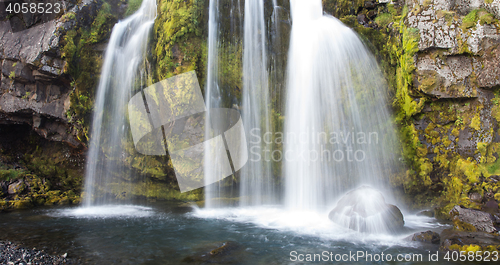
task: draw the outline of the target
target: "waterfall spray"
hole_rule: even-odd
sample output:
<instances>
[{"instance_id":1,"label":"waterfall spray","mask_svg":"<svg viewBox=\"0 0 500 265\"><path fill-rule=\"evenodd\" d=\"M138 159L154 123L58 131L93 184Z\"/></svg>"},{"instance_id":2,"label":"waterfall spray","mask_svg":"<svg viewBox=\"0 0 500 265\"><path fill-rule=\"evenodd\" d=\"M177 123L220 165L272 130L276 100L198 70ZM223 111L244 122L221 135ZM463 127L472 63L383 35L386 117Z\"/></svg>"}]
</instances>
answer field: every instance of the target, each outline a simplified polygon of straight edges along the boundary
<instances>
[{"instance_id":1,"label":"waterfall spray","mask_svg":"<svg viewBox=\"0 0 500 265\"><path fill-rule=\"evenodd\" d=\"M391 125L385 83L376 62L356 34L334 17L323 14L321 0L302 1L291 0L291 9L293 22L288 62L287 99L285 127L285 142L284 151L287 156L284 162L286 187L285 188L285 203L288 209L305 210L323 209L331 204L348 190L363 185L370 185L378 189L384 189L387 183L386 173L390 168L393 154L390 143L395 139L394 131ZM290 135L306 135L319 135L324 141L318 141L310 137L299 137L291 138Z\"/></svg>"},{"instance_id":2,"label":"waterfall spray","mask_svg":"<svg viewBox=\"0 0 500 265\"><path fill-rule=\"evenodd\" d=\"M253 205L259 205L263 203L269 203L273 201L273 189L274 185L271 173L271 163L263 155L265 151L271 149L271 145L261 140L264 134L271 131L270 112L270 100L268 79L269 75L267 68L268 59L267 57L266 30L264 18L264 0L257 0L255 1L245 1L245 6L243 68L243 105L242 118L246 129L247 141L251 154L259 154L250 158L245 167L241 170L240 191L240 205L244 206Z\"/></svg>"},{"instance_id":3,"label":"waterfall spray","mask_svg":"<svg viewBox=\"0 0 500 265\"><path fill-rule=\"evenodd\" d=\"M110 202L112 198L107 193L112 189L111 184L113 178L121 178L123 171L120 159L124 154L123 143L129 133L126 115L126 108L136 81L139 76L141 66L144 62L150 30L153 26L156 15L156 0L143 0L140 9L129 17L119 22L114 26L105 55L101 76L97 90L86 168L84 206L101 205ZM104 147L108 149L108 154L103 152ZM124 181L123 185L130 185Z\"/></svg>"}]
</instances>

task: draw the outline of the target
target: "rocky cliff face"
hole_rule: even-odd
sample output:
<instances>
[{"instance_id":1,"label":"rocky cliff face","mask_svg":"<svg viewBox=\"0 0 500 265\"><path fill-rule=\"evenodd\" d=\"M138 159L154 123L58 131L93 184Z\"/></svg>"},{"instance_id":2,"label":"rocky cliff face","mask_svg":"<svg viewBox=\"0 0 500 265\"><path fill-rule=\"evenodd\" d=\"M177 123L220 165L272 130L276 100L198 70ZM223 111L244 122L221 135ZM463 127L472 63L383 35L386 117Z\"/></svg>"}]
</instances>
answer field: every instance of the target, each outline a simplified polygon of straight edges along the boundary
<instances>
[{"instance_id":1,"label":"rocky cliff face","mask_svg":"<svg viewBox=\"0 0 500 265\"><path fill-rule=\"evenodd\" d=\"M96 82L99 77L101 56L112 27L120 15L124 13L127 6L120 1L86 0L82 1L70 0L63 2L63 12L46 17L32 14L0 15L0 182L3 188L0 192L0 209L45 204L78 202L82 181L85 147ZM17 183L22 188L14 192L5 188Z\"/></svg>"},{"instance_id":2,"label":"rocky cliff face","mask_svg":"<svg viewBox=\"0 0 500 265\"><path fill-rule=\"evenodd\" d=\"M67 12L59 18L43 23L32 16L24 16L24 21L15 16L0 22L0 60L1 64L0 107L0 124L27 124L42 137L54 141L61 141L78 148L82 143L78 139L73 125L69 122L67 114L70 108L70 95L75 88L71 85L72 77L65 69L69 66L61 53L65 34L77 25L76 18L85 16L90 18L95 17L102 3L94 1L84 1L78 4L66 2Z\"/></svg>"},{"instance_id":3,"label":"rocky cliff face","mask_svg":"<svg viewBox=\"0 0 500 265\"><path fill-rule=\"evenodd\" d=\"M448 212L455 203L477 208L483 207L488 193L494 194L500 191L496 180L490 177L498 174L498 150L500 139L499 133L500 67L500 25L498 21L500 17L498 1L472 1L423 0L421 1L406 1L408 12L404 20L405 26L418 30L418 45L413 57L414 70L409 95L416 108L409 114L403 127L407 127L415 141L413 159L418 165L411 174L419 174L424 184L414 186L424 186L436 192L440 197L441 204L446 209L442 212ZM470 199L472 193L480 194L481 200L474 202Z\"/></svg>"}]
</instances>

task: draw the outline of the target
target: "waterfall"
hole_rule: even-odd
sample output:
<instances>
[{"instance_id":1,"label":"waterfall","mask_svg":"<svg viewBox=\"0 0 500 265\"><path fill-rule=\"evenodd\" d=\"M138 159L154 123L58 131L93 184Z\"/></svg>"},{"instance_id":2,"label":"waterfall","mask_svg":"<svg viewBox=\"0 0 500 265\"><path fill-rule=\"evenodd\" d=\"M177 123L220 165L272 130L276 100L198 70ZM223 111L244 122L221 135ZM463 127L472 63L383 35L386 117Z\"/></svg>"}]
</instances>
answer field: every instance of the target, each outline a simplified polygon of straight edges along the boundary
<instances>
[{"instance_id":1,"label":"waterfall","mask_svg":"<svg viewBox=\"0 0 500 265\"><path fill-rule=\"evenodd\" d=\"M376 62L357 35L337 19L323 14L322 0L291 0L292 28L288 61L286 116L284 129L285 141L284 148L285 204L287 208L297 210L312 210L323 209L335 202L338 197L350 189L366 184L382 190L388 185L387 176L393 157L391 145L395 137L388 108L387 88Z\"/></svg>"},{"instance_id":2,"label":"waterfall","mask_svg":"<svg viewBox=\"0 0 500 265\"><path fill-rule=\"evenodd\" d=\"M209 5L209 13L208 26L209 30L208 35L208 47L207 70L207 81L205 91L205 98L207 109L207 119L210 117L210 109L220 107L221 99L218 77L219 73L219 19L219 0L210 0ZM221 196L219 183L212 184L217 177L212 173L216 171L216 169L212 168L218 166L211 163L210 162L207 157L204 164L204 180L206 184L205 189L205 207L210 208L214 207L218 203L214 202L214 198L218 198ZM205 124L210 124L208 119Z\"/></svg>"},{"instance_id":3,"label":"waterfall","mask_svg":"<svg viewBox=\"0 0 500 265\"><path fill-rule=\"evenodd\" d=\"M209 0L208 36L207 75L205 89L205 100L207 108L207 118L211 117L210 113L212 108L220 108L229 107L235 103L228 90L227 82L224 78L223 68L228 65L227 59L235 55L236 49L240 43L240 38L239 34L241 21L240 17L241 13L241 5L240 0ZM206 184L204 191L206 208L215 208L228 205L222 202L221 199L234 196L232 192L227 192L228 186L232 189L232 185L228 184L226 180L217 181L220 180L216 172L220 172L220 163L212 161L210 157L205 156L204 171L204 180ZM210 120L206 120L206 124L212 124Z\"/></svg>"},{"instance_id":4,"label":"waterfall","mask_svg":"<svg viewBox=\"0 0 500 265\"><path fill-rule=\"evenodd\" d=\"M119 22L114 27L105 54L101 76L97 90L86 166L84 206L106 204L112 200L107 193L113 190L112 179L125 178L122 173L124 172L120 159L124 156L124 143L129 135L128 124L126 117L127 111L126 107L136 83L139 79L140 67L144 64L149 34L156 16L156 0L143 0L140 9L129 17ZM123 180L125 186L131 187Z\"/></svg>"},{"instance_id":5,"label":"waterfall","mask_svg":"<svg viewBox=\"0 0 500 265\"><path fill-rule=\"evenodd\" d=\"M250 158L246 165L242 170L240 176L240 205L244 206L251 205L259 205L263 203L268 203L273 201L273 179L271 173L271 160L265 157L266 150L271 151L271 144L264 139L264 134L271 131L270 110L270 100L268 80L269 76L267 68L268 64L266 38L266 30L264 18L264 0L256 0L254 1L245 1L244 37L243 54L243 94L242 98L243 104L242 117L247 136L250 154Z\"/></svg>"}]
</instances>

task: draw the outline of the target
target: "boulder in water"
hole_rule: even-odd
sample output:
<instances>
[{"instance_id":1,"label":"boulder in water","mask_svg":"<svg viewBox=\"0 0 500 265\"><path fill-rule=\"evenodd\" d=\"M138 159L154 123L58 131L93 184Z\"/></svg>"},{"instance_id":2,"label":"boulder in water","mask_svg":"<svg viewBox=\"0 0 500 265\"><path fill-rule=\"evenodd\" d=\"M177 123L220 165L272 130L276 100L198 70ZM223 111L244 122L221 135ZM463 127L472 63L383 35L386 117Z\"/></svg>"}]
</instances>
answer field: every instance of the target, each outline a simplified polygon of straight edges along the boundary
<instances>
[{"instance_id":1,"label":"boulder in water","mask_svg":"<svg viewBox=\"0 0 500 265\"><path fill-rule=\"evenodd\" d=\"M404 219L402 214L398 207L386 203L382 194L378 191L369 187L363 186L347 193L340 199L336 206L329 214L329 219L337 224L356 231L368 233L383 233L400 231L404 224Z\"/></svg>"},{"instance_id":2,"label":"boulder in water","mask_svg":"<svg viewBox=\"0 0 500 265\"><path fill-rule=\"evenodd\" d=\"M416 241L425 243L438 244L440 243L440 236L438 233L431 231L427 231L423 232L419 232L412 235L411 238L412 241Z\"/></svg>"}]
</instances>

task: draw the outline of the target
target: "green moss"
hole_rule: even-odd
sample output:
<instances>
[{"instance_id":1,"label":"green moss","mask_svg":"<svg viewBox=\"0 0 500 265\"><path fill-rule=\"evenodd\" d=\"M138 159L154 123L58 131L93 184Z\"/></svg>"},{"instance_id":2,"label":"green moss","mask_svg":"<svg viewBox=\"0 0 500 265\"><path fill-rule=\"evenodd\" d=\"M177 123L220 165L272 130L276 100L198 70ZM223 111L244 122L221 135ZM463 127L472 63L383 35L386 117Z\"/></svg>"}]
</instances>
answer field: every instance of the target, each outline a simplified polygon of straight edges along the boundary
<instances>
[{"instance_id":1,"label":"green moss","mask_svg":"<svg viewBox=\"0 0 500 265\"><path fill-rule=\"evenodd\" d=\"M500 159L497 159L493 164L487 167L487 169L490 174L494 174L499 171L500 167Z\"/></svg>"},{"instance_id":2,"label":"green moss","mask_svg":"<svg viewBox=\"0 0 500 265\"><path fill-rule=\"evenodd\" d=\"M400 28L400 32L402 35L402 50L395 53L399 55L399 66L396 74L397 86L396 100L398 104L402 109L401 116L397 117L401 120L407 119L417 113L423 106L422 102L418 103L410 97L409 92L413 79L413 72L415 68L413 56L418 50L418 43L419 35L417 29L408 29L401 20Z\"/></svg>"},{"instance_id":3,"label":"green moss","mask_svg":"<svg viewBox=\"0 0 500 265\"><path fill-rule=\"evenodd\" d=\"M469 252L474 253L475 253L475 258L479 255L483 257L486 257L486 255L491 259L491 253L500 251L500 245L495 245L481 246L473 244L469 245L464 245L452 244L448 249L452 251L463 252L466 254L464 255L469 255ZM485 252L489 252L490 254L485 254ZM476 260L479 260L479 258L476 258Z\"/></svg>"},{"instance_id":4,"label":"green moss","mask_svg":"<svg viewBox=\"0 0 500 265\"><path fill-rule=\"evenodd\" d=\"M469 12L466 16L462 18L462 26L461 26L464 31L469 28L471 28L475 26L477 22L477 14L478 10L477 9Z\"/></svg>"},{"instance_id":5,"label":"green moss","mask_svg":"<svg viewBox=\"0 0 500 265\"><path fill-rule=\"evenodd\" d=\"M112 27L116 21L116 17L111 14L111 6L105 2L101 7L96 17L91 25L89 36L86 32L83 33L84 39L81 45L87 45L97 43L103 40L109 36L111 32Z\"/></svg>"},{"instance_id":6,"label":"green moss","mask_svg":"<svg viewBox=\"0 0 500 265\"><path fill-rule=\"evenodd\" d=\"M484 9L477 9L470 11L466 16L462 18L462 25L461 27L464 31L470 28L475 27L478 22L482 25L487 24L491 24L496 22L494 15L489 13L489 12Z\"/></svg>"},{"instance_id":7,"label":"green moss","mask_svg":"<svg viewBox=\"0 0 500 265\"><path fill-rule=\"evenodd\" d=\"M476 130L477 131L479 131L481 128L481 120L478 112L477 115L474 116L471 121L470 126L472 128Z\"/></svg>"},{"instance_id":8,"label":"green moss","mask_svg":"<svg viewBox=\"0 0 500 265\"><path fill-rule=\"evenodd\" d=\"M485 14L480 15L479 20L481 25L487 24L491 24L495 22L495 18L493 14L487 13L483 13Z\"/></svg>"},{"instance_id":9,"label":"green moss","mask_svg":"<svg viewBox=\"0 0 500 265\"><path fill-rule=\"evenodd\" d=\"M425 76L418 76L420 85L419 88L425 92L429 93L430 92L436 89L438 83L437 80L436 75L437 74L433 73Z\"/></svg>"},{"instance_id":10,"label":"green moss","mask_svg":"<svg viewBox=\"0 0 500 265\"><path fill-rule=\"evenodd\" d=\"M380 13L375 19L375 23L381 27L385 27L393 21L393 19L392 14L388 13Z\"/></svg>"},{"instance_id":11,"label":"green moss","mask_svg":"<svg viewBox=\"0 0 500 265\"><path fill-rule=\"evenodd\" d=\"M78 22L74 29L67 31L63 37L61 53L61 58L67 62L65 66L64 72L72 78L71 84L73 91L70 96L70 107L66 114L70 122L73 123L76 130L78 139L83 142L88 141L88 134L93 104L93 97L95 88L98 80L101 67L102 59L101 55L95 50L94 45L103 41L110 35L111 30L117 19L112 13L112 8L109 3L104 2L89 27L81 25Z\"/></svg>"},{"instance_id":12,"label":"green moss","mask_svg":"<svg viewBox=\"0 0 500 265\"><path fill-rule=\"evenodd\" d=\"M26 171L25 170L7 169L0 169L0 181L7 181L19 179L24 177L26 173Z\"/></svg>"},{"instance_id":13,"label":"green moss","mask_svg":"<svg viewBox=\"0 0 500 265\"><path fill-rule=\"evenodd\" d=\"M156 71L156 78L160 80L185 72L198 69L205 66L201 66L203 49L200 49L202 41L202 33L200 25L200 21L202 21L204 4L202 0L175 0L171 1L161 0L158 5L159 12L154 25L156 45L155 49ZM199 74L203 71L196 71Z\"/></svg>"},{"instance_id":14,"label":"green moss","mask_svg":"<svg viewBox=\"0 0 500 265\"><path fill-rule=\"evenodd\" d=\"M128 0L127 7L127 9L125 13L125 16L128 16L136 12L140 7L142 3L142 0Z\"/></svg>"},{"instance_id":15,"label":"green moss","mask_svg":"<svg viewBox=\"0 0 500 265\"><path fill-rule=\"evenodd\" d=\"M76 14L73 12L67 12L69 13L65 13L61 18L61 21L64 22L71 21L69 20L74 20L76 18Z\"/></svg>"},{"instance_id":16,"label":"green moss","mask_svg":"<svg viewBox=\"0 0 500 265\"><path fill-rule=\"evenodd\" d=\"M472 232L476 232L477 230L474 226L468 223L463 222L457 219L454 219L453 221L454 227L456 230L461 231Z\"/></svg>"},{"instance_id":17,"label":"green moss","mask_svg":"<svg viewBox=\"0 0 500 265\"><path fill-rule=\"evenodd\" d=\"M482 163L486 163L487 161L487 150L488 144L483 142L479 142L478 144L477 142L477 151L480 153L481 157L480 162Z\"/></svg>"},{"instance_id":18,"label":"green moss","mask_svg":"<svg viewBox=\"0 0 500 265\"><path fill-rule=\"evenodd\" d=\"M364 4L364 0L322 0L324 11L336 17L340 18L348 15L352 15L356 14L358 10L362 8Z\"/></svg>"}]
</instances>

